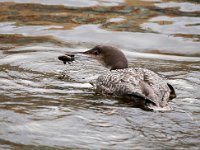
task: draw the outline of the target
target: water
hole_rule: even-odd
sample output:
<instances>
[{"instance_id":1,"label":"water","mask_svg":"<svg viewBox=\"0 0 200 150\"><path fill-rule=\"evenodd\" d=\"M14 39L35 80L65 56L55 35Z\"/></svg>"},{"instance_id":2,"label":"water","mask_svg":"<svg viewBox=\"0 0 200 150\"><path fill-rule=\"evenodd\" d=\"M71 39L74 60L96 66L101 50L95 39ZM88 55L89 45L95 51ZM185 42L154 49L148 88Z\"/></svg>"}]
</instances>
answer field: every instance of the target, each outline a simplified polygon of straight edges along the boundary
<instances>
[{"instance_id":1,"label":"water","mask_svg":"<svg viewBox=\"0 0 200 150\"><path fill-rule=\"evenodd\" d=\"M108 149L200 149L200 94L199 90L200 86L200 4L198 0L168 0L113 0L109 1L103 0L73 0L41 1L5 0L0 0L0 128L0 149ZM84 51L98 44L107 44L121 48L128 58L130 67L142 67L150 69L166 77L176 90L178 96L170 104L174 110L169 112L147 112L138 108L133 108L129 103L107 96L97 95L89 82L107 70L95 61L82 56L77 56L76 61L71 64L64 65L56 57L70 51Z\"/></svg>"}]
</instances>

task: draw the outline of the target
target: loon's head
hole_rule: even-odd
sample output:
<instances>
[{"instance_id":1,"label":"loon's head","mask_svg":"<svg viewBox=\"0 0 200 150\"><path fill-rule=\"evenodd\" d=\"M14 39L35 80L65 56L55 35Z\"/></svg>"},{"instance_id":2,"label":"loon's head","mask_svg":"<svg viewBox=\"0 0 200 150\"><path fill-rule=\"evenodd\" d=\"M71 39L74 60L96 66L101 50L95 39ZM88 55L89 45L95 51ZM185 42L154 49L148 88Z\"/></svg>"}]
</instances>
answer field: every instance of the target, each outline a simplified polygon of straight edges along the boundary
<instances>
[{"instance_id":1,"label":"loon's head","mask_svg":"<svg viewBox=\"0 0 200 150\"><path fill-rule=\"evenodd\" d=\"M118 49L114 47L110 46L100 45L98 45L93 48L87 51L83 52L83 54L89 55L96 59L102 64L106 67L110 69L111 70L119 69L123 69L128 67L128 62L124 54Z\"/></svg>"}]
</instances>

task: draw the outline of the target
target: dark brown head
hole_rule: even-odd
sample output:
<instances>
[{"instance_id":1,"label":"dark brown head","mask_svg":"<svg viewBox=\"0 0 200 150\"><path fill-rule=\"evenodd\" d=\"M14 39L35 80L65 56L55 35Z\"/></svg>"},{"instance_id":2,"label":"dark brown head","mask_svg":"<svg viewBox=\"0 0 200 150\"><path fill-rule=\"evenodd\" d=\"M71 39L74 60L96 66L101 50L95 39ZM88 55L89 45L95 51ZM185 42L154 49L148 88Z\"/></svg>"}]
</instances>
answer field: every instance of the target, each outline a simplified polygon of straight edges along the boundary
<instances>
[{"instance_id":1,"label":"dark brown head","mask_svg":"<svg viewBox=\"0 0 200 150\"><path fill-rule=\"evenodd\" d=\"M124 54L118 49L114 47L110 46L100 45L98 45L93 48L92 49L85 52L84 53L84 54L89 55L96 59L102 64L106 67L110 69L111 70L127 68L128 66L128 62Z\"/></svg>"}]
</instances>

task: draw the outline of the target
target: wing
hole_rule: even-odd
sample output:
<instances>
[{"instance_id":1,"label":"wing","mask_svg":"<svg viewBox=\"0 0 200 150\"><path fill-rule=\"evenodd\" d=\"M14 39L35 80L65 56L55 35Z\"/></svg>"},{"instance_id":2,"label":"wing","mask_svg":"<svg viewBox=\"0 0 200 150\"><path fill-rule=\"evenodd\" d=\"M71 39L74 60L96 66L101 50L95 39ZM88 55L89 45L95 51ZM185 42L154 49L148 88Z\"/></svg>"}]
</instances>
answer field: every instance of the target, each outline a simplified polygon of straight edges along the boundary
<instances>
[{"instance_id":1,"label":"wing","mask_svg":"<svg viewBox=\"0 0 200 150\"><path fill-rule=\"evenodd\" d=\"M103 93L107 94L111 94L121 96L129 96L142 99L153 103L157 106L163 106L167 105L167 102L169 98L170 93L170 89L167 84L165 80L160 77L155 73L149 70L141 68L128 68L130 69L125 69L115 70L107 73L107 74L100 76L97 80L97 91Z\"/></svg>"},{"instance_id":2,"label":"wing","mask_svg":"<svg viewBox=\"0 0 200 150\"><path fill-rule=\"evenodd\" d=\"M172 86L171 87L170 89L169 85L164 78L161 77L157 74L150 70L141 68L138 68L138 72L143 72L144 76L144 82L148 84L150 86L157 98L157 100L160 106L164 106L167 105L168 102L172 93L174 92L175 94L175 92Z\"/></svg>"}]
</instances>

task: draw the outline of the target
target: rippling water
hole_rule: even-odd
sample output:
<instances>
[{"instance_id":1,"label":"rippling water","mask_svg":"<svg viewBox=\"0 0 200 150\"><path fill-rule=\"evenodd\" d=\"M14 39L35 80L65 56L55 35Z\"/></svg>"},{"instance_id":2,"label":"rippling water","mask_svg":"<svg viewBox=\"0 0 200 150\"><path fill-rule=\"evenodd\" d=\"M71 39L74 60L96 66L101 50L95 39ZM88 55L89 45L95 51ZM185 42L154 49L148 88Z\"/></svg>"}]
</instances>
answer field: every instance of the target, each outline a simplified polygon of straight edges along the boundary
<instances>
[{"instance_id":1,"label":"rippling water","mask_svg":"<svg viewBox=\"0 0 200 150\"><path fill-rule=\"evenodd\" d=\"M200 145L200 73L200 5L199 0L125 0L83 0L68 0L46 1L30 0L26 1L20 0L0 0L0 128L0 149L128 149L199 149ZM73 64L63 65L56 57L70 51L84 51L98 44L108 44L121 48L128 58L130 67L142 67L150 69L167 78L177 91L177 98L170 102L174 110L169 112L147 112L138 108L134 108L128 103L123 102L122 100L95 94L90 82L107 70L93 60L89 60L81 56L77 56L76 60Z\"/></svg>"}]
</instances>

